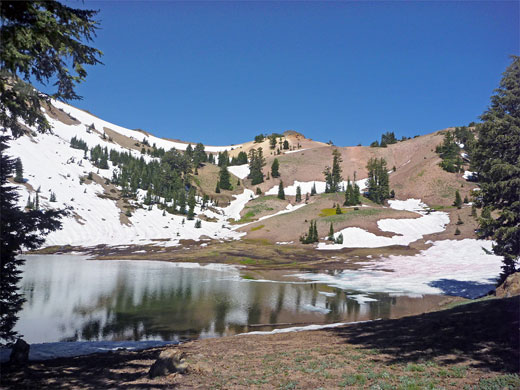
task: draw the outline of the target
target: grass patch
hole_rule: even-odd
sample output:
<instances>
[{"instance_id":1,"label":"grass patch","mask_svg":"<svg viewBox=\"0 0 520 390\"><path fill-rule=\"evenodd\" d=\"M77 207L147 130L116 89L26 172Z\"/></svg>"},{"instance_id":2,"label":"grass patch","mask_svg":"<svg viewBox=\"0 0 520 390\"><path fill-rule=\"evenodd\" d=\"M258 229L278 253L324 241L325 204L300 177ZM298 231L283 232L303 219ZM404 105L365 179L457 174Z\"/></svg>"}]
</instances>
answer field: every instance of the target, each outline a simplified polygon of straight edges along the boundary
<instances>
[{"instance_id":1,"label":"grass patch","mask_svg":"<svg viewBox=\"0 0 520 390\"><path fill-rule=\"evenodd\" d=\"M261 229L265 227L265 225L261 225L254 227L249 230L251 231L256 231Z\"/></svg>"},{"instance_id":2,"label":"grass patch","mask_svg":"<svg viewBox=\"0 0 520 390\"><path fill-rule=\"evenodd\" d=\"M256 278L251 275L247 274L240 276L243 278L241 279L250 280L256 280Z\"/></svg>"},{"instance_id":3,"label":"grass patch","mask_svg":"<svg viewBox=\"0 0 520 390\"><path fill-rule=\"evenodd\" d=\"M321 217L327 217L335 215L342 215L340 214L336 214L336 208L324 208L326 209L322 209L319 215ZM345 213L350 211L349 209L345 208L341 208L342 213Z\"/></svg>"},{"instance_id":4,"label":"grass patch","mask_svg":"<svg viewBox=\"0 0 520 390\"><path fill-rule=\"evenodd\" d=\"M246 265L253 265L257 263L257 261L253 259L249 258L245 258L245 259L238 261L241 263L239 264Z\"/></svg>"}]
</instances>

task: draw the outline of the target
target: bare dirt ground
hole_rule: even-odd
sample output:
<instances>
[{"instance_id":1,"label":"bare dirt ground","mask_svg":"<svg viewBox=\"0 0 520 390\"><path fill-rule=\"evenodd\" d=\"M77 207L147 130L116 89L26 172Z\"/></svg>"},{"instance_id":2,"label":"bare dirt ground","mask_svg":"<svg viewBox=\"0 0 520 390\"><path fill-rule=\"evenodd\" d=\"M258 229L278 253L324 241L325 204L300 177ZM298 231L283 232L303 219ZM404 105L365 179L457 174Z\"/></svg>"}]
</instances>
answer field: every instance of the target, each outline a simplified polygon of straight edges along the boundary
<instances>
[{"instance_id":1,"label":"bare dirt ground","mask_svg":"<svg viewBox=\"0 0 520 390\"><path fill-rule=\"evenodd\" d=\"M457 306L451 309L397 319L354 324L326 330L268 335L249 335L192 341L176 347L185 352L189 370L184 376L177 373L153 379L148 378L148 370L164 347L137 352L127 351L37 362L32 362L24 369L4 365L2 369L1 384L4 389L263 389L472 389L516 389L520 388L519 341L520 297L503 299L490 299Z\"/></svg>"}]
</instances>

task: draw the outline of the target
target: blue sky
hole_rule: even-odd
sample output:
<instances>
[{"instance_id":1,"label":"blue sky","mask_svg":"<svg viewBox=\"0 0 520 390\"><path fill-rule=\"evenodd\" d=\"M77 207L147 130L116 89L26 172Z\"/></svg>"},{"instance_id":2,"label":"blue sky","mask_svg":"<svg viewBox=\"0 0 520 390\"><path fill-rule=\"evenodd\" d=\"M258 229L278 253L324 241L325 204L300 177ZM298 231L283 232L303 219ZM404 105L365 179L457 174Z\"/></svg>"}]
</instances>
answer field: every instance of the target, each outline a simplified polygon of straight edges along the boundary
<instances>
[{"instance_id":1,"label":"blue sky","mask_svg":"<svg viewBox=\"0 0 520 390\"><path fill-rule=\"evenodd\" d=\"M93 45L103 51L103 66L90 67L87 79L77 90L85 99L71 103L124 127L145 129L159 136L217 145L247 141L260 133L279 132L290 129L300 131L310 138L322 141L332 140L336 145L367 145L385 131L394 131L398 137L423 134L450 126L463 125L475 120L489 104L489 98L509 62L509 54L519 54L519 2L513 2L239 2L129 2L67 1L70 6L98 9L101 28Z\"/></svg>"}]
</instances>

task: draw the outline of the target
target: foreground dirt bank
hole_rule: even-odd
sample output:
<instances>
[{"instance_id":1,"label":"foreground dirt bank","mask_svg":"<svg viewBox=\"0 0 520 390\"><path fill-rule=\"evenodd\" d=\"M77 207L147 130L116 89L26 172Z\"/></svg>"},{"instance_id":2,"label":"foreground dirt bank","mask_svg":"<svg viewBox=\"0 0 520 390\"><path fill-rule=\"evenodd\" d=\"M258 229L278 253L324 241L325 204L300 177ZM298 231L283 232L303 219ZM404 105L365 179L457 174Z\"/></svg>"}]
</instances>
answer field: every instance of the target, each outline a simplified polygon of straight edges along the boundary
<instances>
[{"instance_id":1,"label":"foreground dirt bank","mask_svg":"<svg viewBox=\"0 0 520 390\"><path fill-rule=\"evenodd\" d=\"M520 297L503 299L493 299L461 305L452 309L398 319L351 325L335 329L270 335L249 335L192 341L177 347L186 353L190 369L186 375L174 374L152 380L148 379L147 371L164 347L137 352L125 351L109 354L88 356L31 363L24 371L7 366L2 367L1 384L5 388L72 389L98 389L107 388L130 389L251 389L373 388L384 389L424 389L435 388L458 389L516 389L520 387L519 344Z\"/></svg>"}]
</instances>

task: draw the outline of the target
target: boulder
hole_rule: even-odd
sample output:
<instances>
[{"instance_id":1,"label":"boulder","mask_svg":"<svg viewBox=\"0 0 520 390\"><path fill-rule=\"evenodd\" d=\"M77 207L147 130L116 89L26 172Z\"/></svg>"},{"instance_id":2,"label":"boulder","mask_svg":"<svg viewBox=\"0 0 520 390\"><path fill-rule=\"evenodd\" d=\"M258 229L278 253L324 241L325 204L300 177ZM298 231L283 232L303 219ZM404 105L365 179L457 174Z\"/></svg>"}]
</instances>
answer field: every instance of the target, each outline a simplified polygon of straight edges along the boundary
<instances>
[{"instance_id":1,"label":"boulder","mask_svg":"<svg viewBox=\"0 0 520 390\"><path fill-rule=\"evenodd\" d=\"M184 374L187 370L187 364L184 358L184 353L178 350L174 349L168 349L161 352L157 360L154 362L149 371L149 377L152 378L159 376L164 376L168 375L172 373L179 373Z\"/></svg>"},{"instance_id":2,"label":"boulder","mask_svg":"<svg viewBox=\"0 0 520 390\"><path fill-rule=\"evenodd\" d=\"M29 359L30 345L22 339L20 337L13 346L10 356L10 363L16 365L26 365Z\"/></svg>"},{"instance_id":3,"label":"boulder","mask_svg":"<svg viewBox=\"0 0 520 390\"><path fill-rule=\"evenodd\" d=\"M516 272L516 273L509 275L503 283L498 287L496 289L495 296L502 298L506 298L518 295L520 295L520 272Z\"/></svg>"}]
</instances>

